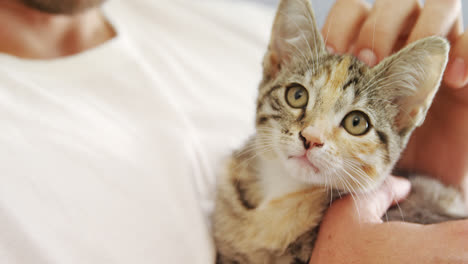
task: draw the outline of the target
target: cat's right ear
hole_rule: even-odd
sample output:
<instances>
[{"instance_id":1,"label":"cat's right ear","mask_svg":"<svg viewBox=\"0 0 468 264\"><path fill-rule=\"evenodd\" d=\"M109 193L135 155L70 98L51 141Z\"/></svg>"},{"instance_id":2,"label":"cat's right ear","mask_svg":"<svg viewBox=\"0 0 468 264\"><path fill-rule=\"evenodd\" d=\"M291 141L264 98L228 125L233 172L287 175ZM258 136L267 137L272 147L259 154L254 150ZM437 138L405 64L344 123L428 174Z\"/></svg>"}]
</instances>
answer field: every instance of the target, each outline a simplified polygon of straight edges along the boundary
<instances>
[{"instance_id":1,"label":"cat's right ear","mask_svg":"<svg viewBox=\"0 0 468 264\"><path fill-rule=\"evenodd\" d=\"M310 0L281 0L278 8L273 27L268 51L264 60L264 65L265 73L271 77L274 77L282 67L290 61L293 55L305 60L311 60L318 59L325 51L325 46L320 31L317 26L313 12L311 7Z\"/></svg>"}]
</instances>

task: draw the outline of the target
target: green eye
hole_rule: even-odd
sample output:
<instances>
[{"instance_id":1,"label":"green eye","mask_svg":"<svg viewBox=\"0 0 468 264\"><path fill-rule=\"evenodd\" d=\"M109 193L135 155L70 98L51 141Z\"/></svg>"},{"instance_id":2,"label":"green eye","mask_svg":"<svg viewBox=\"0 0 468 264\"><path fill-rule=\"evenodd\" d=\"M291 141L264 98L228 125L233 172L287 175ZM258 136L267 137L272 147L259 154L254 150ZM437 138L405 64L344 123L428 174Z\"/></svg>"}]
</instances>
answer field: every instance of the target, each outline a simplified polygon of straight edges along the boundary
<instances>
[{"instance_id":1,"label":"green eye","mask_svg":"<svg viewBox=\"0 0 468 264\"><path fill-rule=\"evenodd\" d=\"M289 105L294 108L302 108L306 106L308 102L309 99L307 90L301 85L299 84L294 84L290 86L289 86L286 91L286 100Z\"/></svg>"},{"instance_id":2,"label":"green eye","mask_svg":"<svg viewBox=\"0 0 468 264\"><path fill-rule=\"evenodd\" d=\"M350 135L358 136L366 134L369 130L370 128L370 124L368 116L364 113L360 111L352 111L346 115L342 122L342 125L348 133L352 134Z\"/></svg>"}]
</instances>

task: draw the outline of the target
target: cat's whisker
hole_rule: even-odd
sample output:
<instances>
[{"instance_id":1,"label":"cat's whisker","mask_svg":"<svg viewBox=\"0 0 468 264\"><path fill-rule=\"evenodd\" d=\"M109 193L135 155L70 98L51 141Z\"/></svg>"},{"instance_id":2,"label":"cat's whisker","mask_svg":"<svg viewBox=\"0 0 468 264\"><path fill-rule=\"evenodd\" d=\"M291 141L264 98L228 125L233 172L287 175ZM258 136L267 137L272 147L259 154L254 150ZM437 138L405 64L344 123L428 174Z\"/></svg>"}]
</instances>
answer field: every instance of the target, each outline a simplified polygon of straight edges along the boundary
<instances>
[{"instance_id":1,"label":"cat's whisker","mask_svg":"<svg viewBox=\"0 0 468 264\"><path fill-rule=\"evenodd\" d=\"M252 150L255 151L267 148L273 148L275 145L276 144L265 142L261 144L253 144L250 146L246 148L239 152L237 153L242 155L252 151ZM237 154L236 152L235 154Z\"/></svg>"},{"instance_id":2,"label":"cat's whisker","mask_svg":"<svg viewBox=\"0 0 468 264\"><path fill-rule=\"evenodd\" d=\"M329 207L331 206L332 200L332 191L333 193L332 184L333 184L329 176L330 174L328 172L328 167L325 172L325 183L326 191L330 193Z\"/></svg>"},{"instance_id":3,"label":"cat's whisker","mask_svg":"<svg viewBox=\"0 0 468 264\"><path fill-rule=\"evenodd\" d=\"M375 181L372 180L365 172L361 172L361 171L355 169L351 169L351 170L355 170L355 175L360 178L361 186L362 190L364 191L370 188L370 187L375 185Z\"/></svg>"},{"instance_id":4,"label":"cat's whisker","mask_svg":"<svg viewBox=\"0 0 468 264\"><path fill-rule=\"evenodd\" d=\"M354 195L354 193L355 193L353 188L346 179L345 177L340 177L342 176L338 175L338 178L344 186L347 192L351 197L352 199L358 215L359 219L361 219L361 217L359 207L356 199ZM349 174L347 171L343 170L342 171Z\"/></svg>"},{"instance_id":5,"label":"cat's whisker","mask_svg":"<svg viewBox=\"0 0 468 264\"><path fill-rule=\"evenodd\" d=\"M237 158L239 158L243 156L247 155L251 153L255 153L259 151L265 150L266 151L272 147L266 146L264 147L260 147L245 149L240 152L234 153L233 156Z\"/></svg>"},{"instance_id":6,"label":"cat's whisker","mask_svg":"<svg viewBox=\"0 0 468 264\"><path fill-rule=\"evenodd\" d=\"M253 145L245 148L241 151L233 154L234 157L240 157L248 154L253 152L253 153L257 154L253 156L248 158L249 159L243 161L247 161L251 159L256 157L257 155L266 153L267 152L274 150L274 148L272 148L276 145L270 144L267 145L263 144L259 146L257 145Z\"/></svg>"},{"instance_id":7,"label":"cat's whisker","mask_svg":"<svg viewBox=\"0 0 468 264\"><path fill-rule=\"evenodd\" d=\"M349 168L355 172L358 177L362 180L369 186L370 186L374 183L373 182L368 174L361 169L361 168L357 166L352 164L348 164ZM360 186L364 189L365 189L365 186L364 185Z\"/></svg>"},{"instance_id":8,"label":"cat's whisker","mask_svg":"<svg viewBox=\"0 0 468 264\"><path fill-rule=\"evenodd\" d=\"M331 184L330 189L330 196L329 207L330 207L333 201L333 189L334 189L333 187L334 185L332 180L330 179Z\"/></svg>"},{"instance_id":9,"label":"cat's whisker","mask_svg":"<svg viewBox=\"0 0 468 264\"><path fill-rule=\"evenodd\" d=\"M357 185L363 189L365 189L365 186L359 181L350 173L345 169L343 167L343 172L345 172L353 182L355 182ZM355 191L354 189L353 187L353 191Z\"/></svg>"},{"instance_id":10,"label":"cat's whisker","mask_svg":"<svg viewBox=\"0 0 468 264\"><path fill-rule=\"evenodd\" d=\"M397 207L399 211L401 218L404 223L405 219L403 211L398 201L399 200L394 199L395 204ZM392 191L392 196L395 197L395 193L393 188L390 188L391 193ZM385 180L383 184L388 184L387 180L386 182ZM386 213L387 220L388 222L388 216Z\"/></svg>"},{"instance_id":11,"label":"cat's whisker","mask_svg":"<svg viewBox=\"0 0 468 264\"><path fill-rule=\"evenodd\" d=\"M402 219L404 222L404 215L402 210L397 200L394 200L397 207L400 213ZM358 163L356 162L351 162L347 164L352 167L350 168L353 170L362 170L358 167L354 167L356 166L352 163ZM388 221L388 215L386 211L385 214L386 221ZM370 195L369 193L365 192L366 193L362 193L367 196ZM392 188L391 191L393 196L394 196L394 192ZM385 180L383 184L389 184ZM360 174L357 175L364 175L364 173ZM362 178L365 179L367 178Z\"/></svg>"},{"instance_id":12,"label":"cat's whisker","mask_svg":"<svg viewBox=\"0 0 468 264\"><path fill-rule=\"evenodd\" d=\"M251 162L260 155L264 154L265 153L269 151L267 150L263 151L257 151L253 156L248 158L248 159L243 160L237 164L234 168L234 169L238 169L242 167L247 167L250 163Z\"/></svg>"},{"instance_id":13,"label":"cat's whisker","mask_svg":"<svg viewBox=\"0 0 468 264\"><path fill-rule=\"evenodd\" d=\"M269 139L260 139L254 142L250 145L245 148L242 151L238 152L234 153L242 153L247 150L249 151L252 149L254 149L267 146L275 146L274 141L273 141Z\"/></svg>"}]
</instances>

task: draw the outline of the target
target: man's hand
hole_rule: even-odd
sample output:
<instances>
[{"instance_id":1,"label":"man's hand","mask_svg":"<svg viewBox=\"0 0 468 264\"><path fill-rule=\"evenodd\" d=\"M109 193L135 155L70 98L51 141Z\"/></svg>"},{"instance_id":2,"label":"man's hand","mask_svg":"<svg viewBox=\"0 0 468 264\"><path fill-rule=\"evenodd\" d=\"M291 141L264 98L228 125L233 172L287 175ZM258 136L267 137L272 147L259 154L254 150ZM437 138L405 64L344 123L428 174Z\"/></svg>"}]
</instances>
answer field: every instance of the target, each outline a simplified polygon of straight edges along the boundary
<instances>
[{"instance_id":1,"label":"man's hand","mask_svg":"<svg viewBox=\"0 0 468 264\"><path fill-rule=\"evenodd\" d=\"M373 264L378 263L382 264L407 263L468 263L468 220L448 222L434 225L422 225L400 222L392 222L382 223L381 218L389 207L394 201L403 199L409 191L410 186L408 181L390 176L385 183L372 194L356 196L354 201L350 196L334 202L326 214L320 229L310 263L325 263L334 264L347 263Z\"/></svg>"}]
</instances>

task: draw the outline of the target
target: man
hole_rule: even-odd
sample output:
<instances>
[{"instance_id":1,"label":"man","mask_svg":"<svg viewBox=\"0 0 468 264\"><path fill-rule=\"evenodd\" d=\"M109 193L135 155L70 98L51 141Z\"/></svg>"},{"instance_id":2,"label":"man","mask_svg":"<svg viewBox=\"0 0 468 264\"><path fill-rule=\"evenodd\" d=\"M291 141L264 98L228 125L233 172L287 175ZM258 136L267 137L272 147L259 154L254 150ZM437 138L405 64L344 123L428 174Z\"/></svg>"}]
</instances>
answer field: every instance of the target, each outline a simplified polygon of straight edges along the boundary
<instances>
[{"instance_id":1,"label":"man","mask_svg":"<svg viewBox=\"0 0 468 264\"><path fill-rule=\"evenodd\" d=\"M209 230L208 213L213 205L214 173L222 158L242 142L252 131L255 95L261 72L259 64L264 51L272 14L243 4L140 0L136 1L110 1L101 8L102 1L56 0L37 0L29 1L9 0L0 2L0 158L0 263L181 263L189 260L193 263L213 263L214 253ZM257 25L237 25L237 21L246 21L256 16ZM219 16L218 12L227 8L236 13Z\"/></svg>"},{"instance_id":2,"label":"man","mask_svg":"<svg viewBox=\"0 0 468 264\"><path fill-rule=\"evenodd\" d=\"M273 12L245 3L234 2L162 1L145 0L133 1L110 1L101 7L102 1L58 0L7 0L0 2L0 146L1 167L0 189L0 263L207 263L214 263L214 251L209 230L209 215L213 200L215 172L223 156L240 144L252 130L255 93L261 70L259 64L266 47ZM408 191L407 182L393 180L398 199ZM362 202L362 208L371 208L376 203L388 203L394 196L382 196L388 198ZM441 239L446 238L443 227L438 227ZM376 194L390 193L391 189L384 190ZM435 252L441 256L447 252Z\"/></svg>"}]
</instances>

